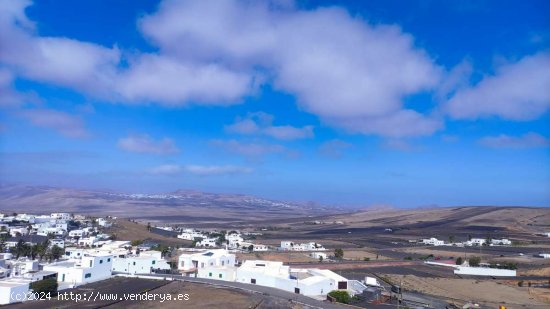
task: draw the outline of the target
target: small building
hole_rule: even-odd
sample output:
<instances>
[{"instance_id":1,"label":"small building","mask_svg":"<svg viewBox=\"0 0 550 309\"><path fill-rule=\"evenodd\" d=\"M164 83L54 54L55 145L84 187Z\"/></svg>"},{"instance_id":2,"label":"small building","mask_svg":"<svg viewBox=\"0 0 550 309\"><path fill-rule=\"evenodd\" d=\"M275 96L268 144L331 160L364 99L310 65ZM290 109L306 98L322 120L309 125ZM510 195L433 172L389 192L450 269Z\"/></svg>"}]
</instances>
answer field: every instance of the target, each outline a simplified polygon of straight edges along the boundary
<instances>
[{"instance_id":1,"label":"small building","mask_svg":"<svg viewBox=\"0 0 550 309\"><path fill-rule=\"evenodd\" d=\"M427 245L440 246L444 245L444 241L442 240L438 240L437 238L431 237L433 238L426 239L422 239L422 243Z\"/></svg>"},{"instance_id":2,"label":"small building","mask_svg":"<svg viewBox=\"0 0 550 309\"><path fill-rule=\"evenodd\" d=\"M219 266L227 266L225 265L234 266L235 264L235 255L230 253L224 249L215 249L193 254L183 254L179 256L178 261L178 269L183 272L192 272L202 268L208 267Z\"/></svg>"},{"instance_id":3,"label":"small building","mask_svg":"<svg viewBox=\"0 0 550 309\"><path fill-rule=\"evenodd\" d=\"M145 252L142 252L138 255L129 255L122 257L118 256L114 257L112 267L112 272L118 272L132 274L150 274L161 270L163 271L170 270L170 266L166 260L162 259L161 252L157 251L149 251Z\"/></svg>"},{"instance_id":4,"label":"small building","mask_svg":"<svg viewBox=\"0 0 550 309\"><path fill-rule=\"evenodd\" d=\"M17 278L11 278L0 281L0 305L4 305L14 303L26 301L31 299L27 299L29 290L30 281L25 279Z\"/></svg>"},{"instance_id":5,"label":"small building","mask_svg":"<svg viewBox=\"0 0 550 309\"><path fill-rule=\"evenodd\" d=\"M312 258L321 260L327 260L328 258L327 254L323 252L312 252L308 255Z\"/></svg>"},{"instance_id":6,"label":"small building","mask_svg":"<svg viewBox=\"0 0 550 309\"><path fill-rule=\"evenodd\" d=\"M64 283L68 287L75 287L84 284L107 279L111 277L111 273L113 256L109 254L103 254L99 253L94 255L88 255L82 256L80 260L74 261L65 261L49 264L43 267L43 271L53 271L58 273L57 280L60 284Z\"/></svg>"},{"instance_id":7,"label":"small building","mask_svg":"<svg viewBox=\"0 0 550 309\"><path fill-rule=\"evenodd\" d=\"M550 253L539 253L538 256L539 257L546 259L550 259Z\"/></svg>"},{"instance_id":8,"label":"small building","mask_svg":"<svg viewBox=\"0 0 550 309\"><path fill-rule=\"evenodd\" d=\"M70 220L71 218L71 214L67 213L51 213L50 216L50 218L55 219L66 220Z\"/></svg>"}]
</instances>

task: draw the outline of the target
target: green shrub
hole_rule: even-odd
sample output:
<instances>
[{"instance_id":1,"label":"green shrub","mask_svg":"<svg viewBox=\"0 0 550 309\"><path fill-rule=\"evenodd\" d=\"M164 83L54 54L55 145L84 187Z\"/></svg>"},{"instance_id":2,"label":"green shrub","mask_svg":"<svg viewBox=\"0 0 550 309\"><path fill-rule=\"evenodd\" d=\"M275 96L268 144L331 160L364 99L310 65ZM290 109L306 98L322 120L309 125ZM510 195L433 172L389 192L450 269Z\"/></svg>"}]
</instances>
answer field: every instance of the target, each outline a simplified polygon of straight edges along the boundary
<instances>
[{"instance_id":1,"label":"green shrub","mask_svg":"<svg viewBox=\"0 0 550 309\"><path fill-rule=\"evenodd\" d=\"M58 288L58 284L56 278L50 278L42 280L41 280L30 283L30 287L34 292L39 293L52 293L50 294L56 293Z\"/></svg>"},{"instance_id":2,"label":"green shrub","mask_svg":"<svg viewBox=\"0 0 550 309\"><path fill-rule=\"evenodd\" d=\"M336 301L342 303L347 304L350 302L351 298L348 292L347 291L343 291L335 290L336 291L331 291L328 295L334 298L335 298Z\"/></svg>"}]
</instances>

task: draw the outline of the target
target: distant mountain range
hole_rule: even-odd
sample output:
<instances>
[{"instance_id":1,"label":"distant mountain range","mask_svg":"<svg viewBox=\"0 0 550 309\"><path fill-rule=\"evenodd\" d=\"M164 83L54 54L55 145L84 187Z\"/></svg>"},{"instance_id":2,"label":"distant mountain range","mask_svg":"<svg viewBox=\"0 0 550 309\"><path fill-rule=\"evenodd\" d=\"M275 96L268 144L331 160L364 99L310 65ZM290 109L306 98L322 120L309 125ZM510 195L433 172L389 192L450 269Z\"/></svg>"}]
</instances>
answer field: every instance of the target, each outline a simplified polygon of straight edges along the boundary
<instances>
[{"instance_id":1,"label":"distant mountain range","mask_svg":"<svg viewBox=\"0 0 550 309\"><path fill-rule=\"evenodd\" d=\"M179 217L204 221L239 220L258 220L325 215L338 213L344 210L336 208L271 200L248 195L210 193L188 190L179 190L174 192L162 194L132 194L93 190L85 190L39 186L7 185L3 183L0 187L0 211L44 213L55 212L66 212L140 218L169 217Z\"/></svg>"}]
</instances>

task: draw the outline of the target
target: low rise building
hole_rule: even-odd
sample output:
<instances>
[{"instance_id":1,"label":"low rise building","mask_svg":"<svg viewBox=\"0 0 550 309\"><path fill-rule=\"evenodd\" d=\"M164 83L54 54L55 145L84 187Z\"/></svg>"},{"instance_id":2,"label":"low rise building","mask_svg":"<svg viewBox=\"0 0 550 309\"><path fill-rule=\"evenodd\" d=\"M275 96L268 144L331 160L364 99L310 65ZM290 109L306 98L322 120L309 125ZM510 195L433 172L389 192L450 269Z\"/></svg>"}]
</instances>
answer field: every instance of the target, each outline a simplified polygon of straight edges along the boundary
<instances>
[{"instance_id":1,"label":"low rise building","mask_svg":"<svg viewBox=\"0 0 550 309\"><path fill-rule=\"evenodd\" d=\"M94 255L88 255L82 256L80 260L69 261L65 261L44 265L43 270L48 271L53 271L58 273L57 280L60 284L64 284L66 288L79 286L80 285L107 279L111 277L111 274L113 255L99 253Z\"/></svg>"},{"instance_id":2,"label":"low rise building","mask_svg":"<svg viewBox=\"0 0 550 309\"><path fill-rule=\"evenodd\" d=\"M215 249L203 252L191 254L183 254L179 256L178 261L178 269L183 272L192 272L202 268L216 266L227 266L225 265L234 266L235 264L235 255L230 253L224 249Z\"/></svg>"},{"instance_id":3,"label":"low rise building","mask_svg":"<svg viewBox=\"0 0 550 309\"><path fill-rule=\"evenodd\" d=\"M170 265L161 256L161 252L157 251L148 251L144 252L141 252L137 255L115 256L113 260L112 269L113 272L116 272L132 274L148 274L160 271L170 270Z\"/></svg>"}]
</instances>

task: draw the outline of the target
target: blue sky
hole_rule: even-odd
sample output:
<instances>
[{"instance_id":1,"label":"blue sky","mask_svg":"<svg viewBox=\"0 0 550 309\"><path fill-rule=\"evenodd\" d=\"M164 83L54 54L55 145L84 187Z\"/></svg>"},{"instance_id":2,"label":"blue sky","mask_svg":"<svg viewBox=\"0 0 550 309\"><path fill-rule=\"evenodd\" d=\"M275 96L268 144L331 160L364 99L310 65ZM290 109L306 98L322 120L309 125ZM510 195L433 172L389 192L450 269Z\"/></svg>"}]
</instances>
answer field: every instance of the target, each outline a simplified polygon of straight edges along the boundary
<instances>
[{"instance_id":1,"label":"blue sky","mask_svg":"<svg viewBox=\"0 0 550 309\"><path fill-rule=\"evenodd\" d=\"M194 1L0 1L0 180L4 183L44 185L137 192L165 192L181 189L253 194L270 198L355 206L386 205L409 207L433 205L550 205L550 98L549 3L545 1Z\"/></svg>"}]
</instances>

